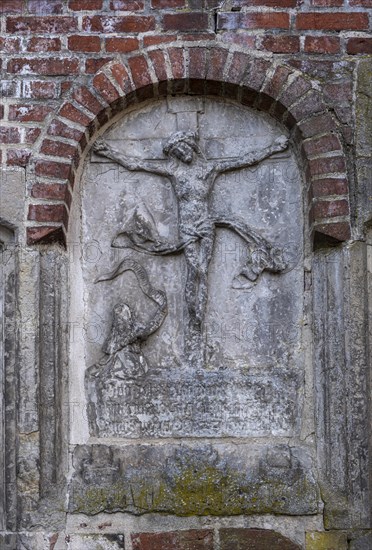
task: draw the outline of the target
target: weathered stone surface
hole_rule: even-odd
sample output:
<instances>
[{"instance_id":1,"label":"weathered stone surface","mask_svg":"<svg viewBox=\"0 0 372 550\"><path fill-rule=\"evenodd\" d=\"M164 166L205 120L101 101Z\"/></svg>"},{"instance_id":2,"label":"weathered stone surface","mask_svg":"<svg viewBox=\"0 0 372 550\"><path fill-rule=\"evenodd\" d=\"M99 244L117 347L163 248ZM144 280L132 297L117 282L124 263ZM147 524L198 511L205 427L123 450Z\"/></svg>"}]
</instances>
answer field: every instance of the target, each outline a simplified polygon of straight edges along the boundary
<instances>
[{"instance_id":1,"label":"weathered stone surface","mask_svg":"<svg viewBox=\"0 0 372 550\"><path fill-rule=\"evenodd\" d=\"M288 436L293 434L293 428L298 422L298 407L289 408L287 404L291 401L295 403L300 381L298 376L290 369L268 369L263 372L259 369L229 371L223 368L207 371L194 369L166 371L162 369L154 369L150 372L129 376L125 379L118 379L113 372L107 373L103 379L88 377L87 388L89 395L96 396L96 400L88 405L91 435L104 437L115 436L130 438L153 437L207 436L220 435L226 436L275 435Z\"/></svg>"},{"instance_id":2,"label":"weathered stone surface","mask_svg":"<svg viewBox=\"0 0 372 550\"><path fill-rule=\"evenodd\" d=\"M347 536L346 532L330 531L332 532L320 532L306 533L306 550L347 550L348 547Z\"/></svg>"},{"instance_id":3,"label":"weathered stone surface","mask_svg":"<svg viewBox=\"0 0 372 550\"><path fill-rule=\"evenodd\" d=\"M213 540L214 540L213 532L209 530L190 530L188 531L183 531L163 533L141 533L132 535L132 544L133 550L213 550L214 548Z\"/></svg>"},{"instance_id":4,"label":"weathered stone surface","mask_svg":"<svg viewBox=\"0 0 372 550\"><path fill-rule=\"evenodd\" d=\"M78 535L74 534L69 536L68 545L69 550L115 550L124 549L124 535L112 535L108 534L104 535L99 534L93 535Z\"/></svg>"},{"instance_id":5,"label":"weathered stone surface","mask_svg":"<svg viewBox=\"0 0 372 550\"><path fill-rule=\"evenodd\" d=\"M205 437L292 436L300 434L303 402L301 397L304 381L303 324L304 312L302 258L302 203L299 172L282 130L269 119L234 102L178 96L129 113L97 142L83 177L81 265L73 271L74 280L80 280L71 321L82 327L86 340L73 342L71 354L72 398L82 406L85 389L88 421L72 422L72 442L84 444L88 430L91 436L133 438Z\"/></svg>"},{"instance_id":6,"label":"weathered stone surface","mask_svg":"<svg viewBox=\"0 0 372 550\"><path fill-rule=\"evenodd\" d=\"M368 533L360 534L352 533L351 538L352 536L352 539L349 544L349 550L370 550L372 547L372 532L366 532Z\"/></svg>"},{"instance_id":7,"label":"weathered stone surface","mask_svg":"<svg viewBox=\"0 0 372 550\"><path fill-rule=\"evenodd\" d=\"M319 252L314 263L314 342L315 374L318 454L319 476L325 508L325 525L327 529L346 529L355 526L368 529L370 513L369 491L366 482L369 466L369 446L368 442L369 418L360 412L369 408L366 388L368 384L367 323L366 294L367 248L364 243L353 243L347 247ZM350 413L353 419L350 426Z\"/></svg>"},{"instance_id":8,"label":"weathered stone surface","mask_svg":"<svg viewBox=\"0 0 372 550\"><path fill-rule=\"evenodd\" d=\"M24 221L24 208L25 186L25 178L24 171L6 170L0 170L0 216L3 222L11 224L11 227L22 226ZM23 236L22 234L19 236L22 241Z\"/></svg>"},{"instance_id":9,"label":"weathered stone surface","mask_svg":"<svg viewBox=\"0 0 372 550\"><path fill-rule=\"evenodd\" d=\"M372 164L372 125L371 121L372 103L372 62L368 59L360 61L358 66L356 98L356 126L355 141L356 149L357 201L355 205L358 217L357 220L360 233L364 233L363 224L371 220L372 216L372 186L371 182Z\"/></svg>"},{"instance_id":10,"label":"weathered stone surface","mask_svg":"<svg viewBox=\"0 0 372 550\"><path fill-rule=\"evenodd\" d=\"M254 529L220 529L220 546L221 550L266 550L270 548L270 550L300 550L300 547L289 539L278 533L272 530Z\"/></svg>"},{"instance_id":11,"label":"weathered stone surface","mask_svg":"<svg viewBox=\"0 0 372 550\"><path fill-rule=\"evenodd\" d=\"M316 483L312 473L312 461L303 449L283 445L254 447L246 444L232 446L222 443L208 446L173 445L159 446L142 445L119 447L102 445L76 446L73 458L74 472L70 487L69 511L75 513L96 514L100 512L126 511L137 515L153 512L171 513L182 516L195 515L235 515L251 513L279 513L291 515L317 514L319 497Z\"/></svg>"}]
</instances>

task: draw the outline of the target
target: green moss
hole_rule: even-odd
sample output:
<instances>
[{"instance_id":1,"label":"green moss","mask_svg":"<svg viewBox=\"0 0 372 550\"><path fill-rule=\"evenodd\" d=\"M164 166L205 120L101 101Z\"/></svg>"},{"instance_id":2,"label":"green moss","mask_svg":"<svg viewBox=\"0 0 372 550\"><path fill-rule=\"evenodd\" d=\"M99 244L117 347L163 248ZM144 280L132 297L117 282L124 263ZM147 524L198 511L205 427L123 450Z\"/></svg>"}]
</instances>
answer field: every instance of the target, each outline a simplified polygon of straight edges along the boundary
<instances>
[{"instance_id":1,"label":"green moss","mask_svg":"<svg viewBox=\"0 0 372 550\"><path fill-rule=\"evenodd\" d=\"M208 515L227 516L258 513L285 514L291 513L292 505L295 514L299 513L302 503L306 503L302 513L309 513L309 501L314 503L313 513L317 513L317 491L314 484L302 475L290 482L286 476L261 474L249 480L244 472L239 472L218 463L214 464L194 457L183 457L180 462L171 463L158 478L147 478L138 475L131 477L129 481L123 481L108 487L91 487L81 486L74 500L74 511L91 515L103 512L128 511L135 514L140 514L152 512L171 513L180 516Z\"/></svg>"}]
</instances>

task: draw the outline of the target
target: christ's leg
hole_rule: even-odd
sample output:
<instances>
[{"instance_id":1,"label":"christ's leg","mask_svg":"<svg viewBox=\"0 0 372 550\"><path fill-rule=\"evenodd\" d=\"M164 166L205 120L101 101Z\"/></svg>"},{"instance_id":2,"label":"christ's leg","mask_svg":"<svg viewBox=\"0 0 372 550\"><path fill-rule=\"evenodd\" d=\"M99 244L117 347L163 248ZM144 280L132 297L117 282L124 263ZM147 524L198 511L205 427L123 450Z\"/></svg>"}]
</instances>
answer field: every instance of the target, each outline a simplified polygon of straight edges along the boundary
<instances>
[{"instance_id":1,"label":"christ's leg","mask_svg":"<svg viewBox=\"0 0 372 550\"><path fill-rule=\"evenodd\" d=\"M187 267L187 271L185 291L185 298L188 310L191 320L194 324L200 324L200 321L198 313L198 299L200 278L199 243L192 243L185 247L184 252Z\"/></svg>"}]
</instances>

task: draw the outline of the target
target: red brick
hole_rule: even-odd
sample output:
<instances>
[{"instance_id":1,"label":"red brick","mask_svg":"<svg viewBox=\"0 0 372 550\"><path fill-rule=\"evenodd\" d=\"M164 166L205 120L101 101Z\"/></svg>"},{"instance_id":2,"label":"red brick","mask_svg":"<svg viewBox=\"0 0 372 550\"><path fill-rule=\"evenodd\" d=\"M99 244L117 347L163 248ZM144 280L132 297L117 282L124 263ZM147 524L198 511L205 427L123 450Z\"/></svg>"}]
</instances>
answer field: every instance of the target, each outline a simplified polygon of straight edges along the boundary
<instances>
[{"instance_id":1,"label":"red brick","mask_svg":"<svg viewBox=\"0 0 372 550\"><path fill-rule=\"evenodd\" d=\"M68 158L73 158L76 154L76 147L70 145L63 142L56 141L45 139L42 144L41 151L45 155L61 157Z\"/></svg>"},{"instance_id":2,"label":"red brick","mask_svg":"<svg viewBox=\"0 0 372 550\"><path fill-rule=\"evenodd\" d=\"M9 120L13 121L17 120L23 122L42 122L45 118L52 110L51 108L45 105L23 105L20 104L16 105L9 105Z\"/></svg>"},{"instance_id":3,"label":"red brick","mask_svg":"<svg viewBox=\"0 0 372 550\"><path fill-rule=\"evenodd\" d=\"M181 8L185 7L185 0L151 0L151 7L155 9L168 8Z\"/></svg>"},{"instance_id":4,"label":"red brick","mask_svg":"<svg viewBox=\"0 0 372 550\"><path fill-rule=\"evenodd\" d=\"M61 117L68 119L72 121L80 124L87 127L91 120L83 113L71 104L67 103L60 109L59 113Z\"/></svg>"},{"instance_id":5,"label":"red brick","mask_svg":"<svg viewBox=\"0 0 372 550\"><path fill-rule=\"evenodd\" d=\"M243 78L249 67L249 58L246 53L240 52L234 52L229 69L227 81L230 83L235 83L240 84Z\"/></svg>"},{"instance_id":6,"label":"red brick","mask_svg":"<svg viewBox=\"0 0 372 550\"><path fill-rule=\"evenodd\" d=\"M280 36L268 36L264 37L262 41L262 45L263 49L270 51L274 53L297 53L300 49L300 42L299 37L293 36L284 35Z\"/></svg>"},{"instance_id":7,"label":"red brick","mask_svg":"<svg viewBox=\"0 0 372 550\"><path fill-rule=\"evenodd\" d=\"M130 68L133 80L137 88L149 85L152 83L151 77L149 72L147 63L146 59L142 56L136 56L128 59L128 64Z\"/></svg>"},{"instance_id":8,"label":"red brick","mask_svg":"<svg viewBox=\"0 0 372 550\"><path fill-rule=\"evenodd\" d=\"M31 194L34 198L45 199L60 200L64 200L66 195L66 188L67 190L66 184L48 183L35 183L32 187Z\"/></svg>"},{"instance_id":9,"label":"red brick","mask_svg":"<svg viewBox=\"0 0 372 550\"><path fill-rule=\"evenodd\" d=\"M183 32L201 30L208 30L208 16L206 13L198 12L192 12L190 13L165 14L163 18L163 27L165 31L172 30Z\"/></svg>"},{"instance_id":10,"label":"red brick","mask_svg":"<svg viewBox=\"0 0 372 550\"><path fill-rule=\"evenodd\" d=\"M40 0L28 0L27 4L28 12L34 14L43 16L49 14L61 14L63 10L63 4L62 0L49 0L45 2L41 2Z\"/></svg>"},{"instance_id":11,"label":"red brick","mask_svg":"<svg viewBox=\"0 0 372 550\"><path fill-rule=\"evenodd\" d=\"M348 181L344 178L325 178L320 180L316 180L312 182L312 190L315 197L327 196L332 195L344 195L348 194Z\"/></svg>"},{"instance_id":12,"label":"red brick","mask_svg":"<svg viewBox=\"0 0 372 550\"><path fill-rule=\"evenodd\" d=\"M29 205L28 219L32 221L49 222L62 222L67 219L67 213L66 208L64 204L42 205Z\"/></svg>"},{"instance_id":13,"label":"red brick","mask_svg":"<svg viewBox=\"0 0 372 550\"><path fill-rule=\"evenodd\" d=\"M62 227L48 226L43 226L39 227L27 227L27 245L40 244L47 244L56 243L65 244L65 236Z\"/></svg>"},{"instance_id":14,"label":"red brick","mask_svg":"<svg viewBox=\"0 0 372 550\"><path fill-rule=\"evenodd\" d=\"M314 219L321 219L340 216L348 215L349 211L349 207L348 202L345 198L341 200L325 201L319 201L315 202L312 208Z\"/></svg>"},{"instance_id":15,"label":"red brick","mask_svg":"<svg viewBox=\"0 0 372 550\"><path fill-rule=\"evenodd\" d=\"M25 131L25 137L24 139L25 143L33 143L37 140L41 133L41 129L39 128L26 128Z\"/></svg>"},{"instance_id":16,"label":"red brick","mask_svg":"<svg viewBox=\"0 0 372 550\"><path fill-rule=\"evenodd\" d=\"M110 4L110 8L111 10L130 11L142 11L144 8L144 4L143 0L111 0Z\"/></svg>"},{"instance_id":17,"label":"red brick","mask_svg":"<svg viewBox=\"0 0 372 550\"><path fill-rule=\"evenodd\" d=\"M78 27L77 19L73 17L65 17L61 16L51 17L40 17L31 16L27 17L8 17L6 23L6 32L11 33L35 33L39 34L44 33L55 33L62 34L76 31Z\"/></svg>"},{"instance_id":18,"label":"red brick","mask_svg":"<svg viewBox=\"0 0 372 550\"><path fill-rule=\"evenodd\" d=\"M133 550L213 550L213 532L209 530L191 530L187 531L183 531L163 533L143 533L132 535L132 542Z\"/></svg>"},{"instance_id":19,"label":"red brick","mask_svg":"<svg viewBox=\"0 0 372 550\"><path fill-rule=\"evenodd\" d=\"M72 97L79 103L95 115L96 115L104 108L103 106L86 87L82 87L75 91Z\"/></svg>"},{"instance_id":20,"label":"red brick","mask_svg":"<svg viewBox=\"0 0 372 550\"><path fill-rule=\"evenodd\" d=\"M111 57L101 57L97 58L87 59L85 65L85 69L86 73L90 74L94 74L105 65L114 59Z\"/></svg>"},{"instance_id":21,"label":"red brick","mask_svg":"<svg viewBox=\"0 0 372 550\"><path fill-rule=\"evenodd\" d=\"M12 127L0 127L0 144L11 144L20 143L21 139L20 138L20 132L18 128Z\"/></svg>"},{"instance_id":22,"label":"red brick","mask_svg":"<svg viewBox=\"0 0 372 550\"><path fill-rule=\"evenodd\" d=\"M125 53L139 49L139 42L137 38L132 38L114 37L112 38L106 38L106 52L114 52Z\"/></svg>"},{"instance_id":23,"label":"red brick","mask_svg":"<svg viewBox=\"0 0 372 550\"><path fill-rule=\"evenodd\" d=\"M127 32L132 33L145 32L155 30L155 18L151 16L139 16L131 15L119 17L111 16L100 16L97 15L93 16L87 16L83 18L83 30L89 32L112 33L125 33Z\"/></svg>"},{"instance_id":24,"label":"red brick","mask_svg":"<svg viewBox=\"0 0 372 550\"><path fill-rule=\"evenodd\" d=\"M152 36L144 36L143 39L144 46L146 47L163 43L168 43L177 40L177 35L154 35Z\"/></svg>"},{"instance_id":25,"label":"red brick","mask_svg":"<svg viewBox=\"0 0 372 550\"><path fill-rule=\"evenodd\" d=\"M340 102L351 102L352 98L353 88L351 81L343 81L339 82L333 82L325 84L323 89L325 97L331 101L339 103Z\"/></svg>"},{"instance_id":26,"label":"red brick","mask_svg":"<svg viewBox=\"0 0 372 550\"><path fill-rule=\"evenodd\" d=\"M308 81L301 77L294 80L286 89L282 94L280 99L281 103L287 107L291 105L296 101L303 95L311 89L311 85Z\"/></svg>"},{"instance_id":27,"label":"red brick","mask_svg":"<svg viewBox=\"0 0 372 550\"><path fill-rule=\"evenodd\" d=\"M372 0L349 0L349 5L352 6L360 6L368 8L371 8L372 6Z\"/></svg>"},{"instance_id":28,"label":"red brick","mask_svg":"<svg viewBox=\"0 0 372 550\"><path fill-rule=\"evenodd\" d=\"M95 88L105 100L109 104L115 101L121 97L118 91L115 87L103 73L99 73L99 74L95 76L93 80L93 84Z\"/></svg>"},{"instance_id":29,"label":"red brick","mask_svg":"<svg viewBox=\"0 0 372 550\"><path fill-rule=\"evenodd\" d=\"M215 40L215 36L216 36L214 32L206 32L202 33L192 33L194 34L189 33L181 35L180 37L183 41L188 42L186 41L193 42L209 40Z\"/></svg>"},{"instance_id":30,"label":"red brick","mask_svg":"<svg viewBox=\"0 0 372 550\"><path fill-rule=\"evenodd\" d=\"M228 51L224 49L220 48L212 48L210 51L209 59L207 67L207 72L206 79L213 81L224 81L224 69L227 61Z\"/></svg>"},{"instance_id":31,"label":"red brick","mask_svg":"<svg viewBox=\"0 0 372 550\"><path fill-rule=\"evenodd\" d=\"M4 15L12 13L23 13L24 9L24 0L1 0L0 9L0 14L4 14Z\"/></svg>"},{"instance_id":32,"label":"red brick","mask_svg":"<svg viewBox=\"0 0 372 550\"><path fill-rule=\"evenodd\" d=\"M310 156L318 155L332 151L342 151L342 147L340 142L337 136L333 134L329 134L319 138L306 141L302 144L307 155Z\"/></svg>"},{"instance_id":33,"label":"red brick","mask_svg":"<svg viewBox=\"0 0 372 550\"><path fill-rule=\"evenodd\" d=\"M282 29L288 29L290 21L288 13L282 12L269 12L265 13L255 12L244 13L236 12L232 12L228 13L223 13L218 16L218 30L229 30L242 28L245 29L256 29L260 28L267 29L275 28Z\"/></svg>"},{"instance_id":34,"label":"red brick","mask_svg":"<svg viewBox=\"0 0 372 550\"><path fill-rule=\"evenodd\" d=\"M9 61L7 70L11 73L33 74L44 75L51 75L55 76L60 75L65 75L78 74L79 70L79 63L77 59L46 58L42 59L16 58Z\"/></svg>"},{"instance_id":35,"label":"red brick","mask_svg":"<svg viewBox=\"0 0 372 550\"><path fill-rule=\"evenodd\" d=\"M305 36L304 51L308 53L323 54L332 54L339 53L340 49L340 40L338 37L322 36Z\"/></svg>"},{"instance_id":36,"label":"red brick","mask_svg":"<svg viewBox=\"0 0 372 550\"><path fill-rule=\"evenodd\" d=\"M246 48L255 48L255 38L256 37L244 32L237 33L233 32L225 32L221 35L221 39L223 42L231 44L231 43L240 45Z\"/></svg>"},{"instance_id":37,"label":"red brick","mask_svg":"<svg viewBox=\"0 0 372 550\"><path fill-rule=\"evenodd\" d=\"M31 52L40 52L57 51L61 51L61 42L59 38L40 38L34 37L30 39L27 45L27 50Z\"/></svg>"},{"instance_id":38,"label":"red brick","mask_svg":"<svg viewBox=\"0 0 372 550\"><path fill-rule=\"evenodd\" d=\"M292 72L292 70L284 66L278 66L270 80L268 81L263 89L263 92L270 96L274 98L278 97L284 85L287 81Z\"/></svg>"},{"instance_id":39,"label":"red brick","mask_svg":"<svg viewBox=\"0 0 372 550\"><path fill-rule=\"evenodd\" d=\"M38 99L51 99L56 98L58 93L57 86L55 82L41 81L33 80L35 81L24 82L24 93L25 97L30 97Z\"/></svg>"},{"instance_id":40,"label":"red brick","mask_svg":"<svg viewBox=\"0 0 372 550\"><path fill-rule=\"evenodd\" d=\"M159 82L166 81L167 79L167 73L165 59L163 51L159 50L154 50L148 53L155 71L156 76Z\"/></svg>"},{"instance_id":41,"label":"red brick","mask_svg":"<svg viewBox=\"0 0 372 550\"><path fill-rule=\"evenodd\" d=\"M325 114L317 115L312 117L305 122L300 122L299 126L302 133L305 138L310 137L325 132L338 129L332 116L327 113Z\"/></svg>"},{"instance_id":42,"label":"red brick","mask_svg":"<svg viewBox=\"0 0 372 550\"><path fill-rule=\"evenodd\" d=\"M63 80L61 83L61 95L62 97L70 90L74 83L71 81L67 80Z\"/></svg>"},{"instance_id":43,"label":"red brick","mask_svg":"<svg viewBox=\"0 0 372 550\"><path fill-rule=\"evenodd\" d=\"M311 174L313 176L324 174L339 173L344 173L346 169L345 158L340 156L338 157L331 157L314 159L309 161L309 165Z\"/></svg>"},{"instance_id":44,"label":"red brick","mask_svg":"<svg viewBox=\"0 0 372 550\"><path fill-rule=\"evenodd\" d=\"M182 48L169 48L168 53L171 65L173 77L175 80L179 79L183 79L185 75L185 67L184 52Z\"/></svg>"},{"instance_id":45,"label":"red brick","mask_svg":"<svg viewBox=\"0 0 372 550\"><path fill-rule=\"evenodd\" d=\"M243 81L243 84L248 87L255 90L259 90L261 87L266 77L268 71L271 65L269 61L261 59L254 59L250 64L249 70L246 76Z\"/></svg>"},{"instance_id":46,"label":"red brick","mask_svg":"<svg viewBox=\"0 0 372 550\"><path fill-rule=\"evenodd\" d=\"M70 164L65 164L57 162L45 160L38 160L35 164L35 172L37 176L42 176L55 178L64 180L70 178L71 168Z\"/></svg>"},{"instance_id":47,"label":"red brick","mask_svg":"<svg viewBox=\"0 0 372 550\"><path fill-rule=\"evenodd\" d=\"M18 38L10 38L0 37L0 51L2 51L8 53L16 53L20 51L20 39Z\"/></svg>"},{"instance_id":48,"label":"red brick","mask_svg":"<svg viewBox=\"0 0 372 550\"><path fill-rule=\"evenodd\" d=\"M76 11L101 10L103 6L103 0L70 0L69 3L69 9Z\"/></svg>"},{"instance_id":49,"label":"red brick","mask_svg":"<svg viewBox=\"0 0 372 550\"><path fill-rule=\"evenodd\" d=\"M360 38L356 37L348 39L347 44L346 50L348 54L372 54L372 38L368 37L362 37Z\"/></svg>"},{"instance_id":50,"label":"red brick","mask_svg":"<svg viewBox=\"0 0 372 550\"><path fill-rule=\"evenodd\" d=\"M131 90L132 92L132 87L128 73L126 69L123 65L119 64L114 64L111 68L111 73L116 82L117 82L125 94L128 94Z\"/></svg>"},{"instance_id":51,"label":"red brick","mask_svg":"<svg viewBox=\"0 0 372 550\"><path fill-rule=\"evenodd\" d=\"M7 153L7 165L10 166L18 166L23 167L27 166L28 163L31 155L31 151L30 150L20 149L14 149L12 150L8 150Z\"/></svg>"},{"instance_id":52,"label":"red brick","mask_svg":"<svg viewBox=\"0 0 372 550\"><path fill-rule=\"evenodd\" d=\"M313 91L308 93L305 97L289 109L293 117L298 121L302 120L304 118L317 112L325 111L325 106L322 101L318 93Z\"/></svg>"},{"instance_id":53,"label":"red brick","mask_svg":"<svg viewBox=\"0 0 372 550\"><path fill-rule=\"evenodd\" d=\"M361 30L368 29L369 23L368 14L364 13L336 13L330 12L326 13L322 12L316 12L312 13L301 13L297 15L296 24L296 28L300 30L314 29L315 30L332 30L336 31L347 30Z\"/></svg>"},{"instance_id":54,"label":"red brick","mask_svg":"<svg viewBox=\"0 0 372 550\"><path fill-rule=\"evenodd\" d=\"M205 80L207 68L206 63L206 48L193 47L189 49L189 79L200 79Z\"/></svg>"},{"instance_id":55,"label":"red brick","mask_svg":"<svg viewBox=\"0 0 372 550\"><path fill-rule=\"evenodd\" d=\"M252 549L257 550L300 550L300 547L289 539L274 531L270 530L258 529L231 528L229 529L220 529L220 546L221 550L248 550Z\"/></svg>"},{"instance_id":56,"label":"red brick","mask_svg":"<svg viewBox=\"0 0 372 550\"><path fill-rule=\"evenodd\" d=\"M315 232L322 234L320 235L325 235L332 238L342 242L350 239L351 234L350 230L350 226L348 222L335 222L337 223L316 224L314 228Z\"/></svg>"},{"instance_id":57,"label":"red brick","mask_svg":"<svg viewBox=\"0 0 372 550\"><path fill-rule=\"evenodd\" d=\"M70 139L79 142L83 134L83 132L75 129L68 125L57 119L54 119L50 125L49 124L48 133L49 135L58 136Z\"/></svg>"},{"instance_id":58,"label":"red brick","mask_svg":"<svg viewBox=\"0 0 372 550\"><path fill-rule=\"evenodd\" d=\"M79 35L76 35L68 37L68 49L72 51L87 52L99 52L101 48L101 44L100 37L96 36Z\"/></svg>"}]
</instances>

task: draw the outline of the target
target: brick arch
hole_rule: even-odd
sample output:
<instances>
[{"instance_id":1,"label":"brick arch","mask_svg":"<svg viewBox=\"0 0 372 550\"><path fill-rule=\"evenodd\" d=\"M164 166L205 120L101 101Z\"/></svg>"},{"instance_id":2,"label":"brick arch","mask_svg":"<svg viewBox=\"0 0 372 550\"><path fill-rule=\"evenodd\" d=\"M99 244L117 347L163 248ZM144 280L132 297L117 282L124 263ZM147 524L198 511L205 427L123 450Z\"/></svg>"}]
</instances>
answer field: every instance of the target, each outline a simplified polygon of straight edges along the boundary
<instances>
[{"instance_id":1,"label":"brick arch","mask_svg":"<svg viewBox=\"0 0 372 550\"><path fill-rule=\"evenodd\" d=\"M309 214L312 230L316 239L347 240L350 236L348 185L345 156L336 121L326 106L316 84L295 69L243 51L223 46L204 47L187 44L172 44L159 49L148 49L119 60L113 61L103 66L86 86L76 86L50 123L31 166L31 197L28 214L27 244L56 242L65 243L73 191L81 161L97 131L128 106L150 99L157 99L172 94L192 94L218 96L237 100L242 104L268 112L289 129L304 170L309 200Z\"/></svg>"}]
</instances>

